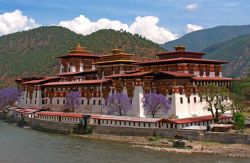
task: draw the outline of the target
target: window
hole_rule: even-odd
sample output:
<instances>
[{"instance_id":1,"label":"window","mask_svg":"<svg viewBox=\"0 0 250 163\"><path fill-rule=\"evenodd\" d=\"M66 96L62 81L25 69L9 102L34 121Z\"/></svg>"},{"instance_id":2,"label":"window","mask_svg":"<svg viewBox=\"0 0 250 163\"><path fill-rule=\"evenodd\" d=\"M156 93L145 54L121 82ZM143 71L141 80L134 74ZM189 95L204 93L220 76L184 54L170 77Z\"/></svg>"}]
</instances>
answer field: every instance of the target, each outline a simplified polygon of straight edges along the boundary
<instances>
[{"instance_id":1,"label":"window","mask_svg":"<svg viewBox=\"0 0 250 163\"><path fill-rule=\"evenodd\" d=\"M195 96L194 99L194 103L198 102L197 101Z\"/></svg>"},{"instance_id":2,"label":"window","mask_svg":"<svg viewBox=\"0 0 250 163\"><path fill-rule=\"evenodd\" d=\"M183 99L184 98L180 97L180 103L183 104Z\"/></svg>"},{"instance_id":3,"label":"window","mask_svg":"<svg viewBox=\"0 0 250 163\"><path fill-rule=\"evenodd\" d=\"M188 103L190 103L190 97L187 98Z\"/></svg>"},{"instance_id":4,"label":"window","mask_svg":"<svg viewBox=\"0 0 250 163\"><path fill-rule=\"evenodd\" d=\"M93 105L95 105L95 100L93 100Z\"/></svg>"},{"instance_id":5,"label":"window","mask_svg":"<svg viewBox=\"0 0 250 163\"><path fill-rule=\"evenodd\" d=\"M65 104L65 98L63 101L63 104Z\"/></svg>"},{"instance_id":6,"label":"window","mask_svg":"<svg viewBox=\"0 0 250 163\"><path fill-rule=\"evenodd\" d=\"M60 99L57 99L57 103L58 105L60 101L58 100Z\"/></svg>"},{"instance_id":7,"label":"window","mask_svg":"<svg viewBox=\"0 0 250 163\"><path fill-rule=\"evenodd\" d=\"M84 105L84 100L81 100L81 105Z\"/></svg>"},{"instance_id":8,"label":"window","mask_svg":"<svg viewBox=\"0 0 250 163\"><path fill-rule=\"evenodd\" d=\"M201 96L200 98L200 102L204 101L203 100Z\"/></svg>"},{"instance_id":9,"label":"window","mask_svg":"<svg viewBox=\"0 0 250 163\"><path fill-rule=\"evenodd\" d=\"M101 100L99 100L98 105L101 105Z\"/></svg>"},{"instance_id":10,"label":"window","mask_svg":"<svg viewBox=\"0 0 250 163\"><path fill-rule=\"evenodd\" d=\"M87 100L87 105L91 104L90 103L90 100Z\"/></svg>"}]
</instances>

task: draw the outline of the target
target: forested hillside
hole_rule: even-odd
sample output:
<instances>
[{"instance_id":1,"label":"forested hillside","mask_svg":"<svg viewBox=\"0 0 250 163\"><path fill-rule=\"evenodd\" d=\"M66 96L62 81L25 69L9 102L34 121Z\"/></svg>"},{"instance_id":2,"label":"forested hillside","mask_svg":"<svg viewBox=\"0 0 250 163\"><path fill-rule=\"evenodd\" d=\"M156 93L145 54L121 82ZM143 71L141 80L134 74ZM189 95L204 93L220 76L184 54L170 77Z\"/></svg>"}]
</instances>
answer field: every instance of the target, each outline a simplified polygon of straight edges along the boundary
<instances>
[{"instance_id":1,"label":"forested hillside","mask_svg":"<svg viewBox=\"0 0 250 163\"><path fill-rule=\"evenodd\" d=\"M163 48L156 44L138 35L133 35L124 31L104 30L98 31L87 36L79 35L63 27L52 26L50 27L42 27L27 31L15 33L0 37L0 74L1 72L0 85L3 86L13 84L16 77L35 75L43 76L54 75L57 73L58 63L56 57L65 54L78 43L80 43L85 46L91 51L98 54L105 54L110 53L111 49L118 47L127 52L136 54L138 56L149 57L153 57L155 52L163 51Z\"/></svg>"},{"instance_id":2,"label":"forested hillside","mask_svg":"<svg viewBox=\"0 0 250 163\"><path fill-rule=\"evenodd\" d=\"M212 45L203 50L204 51L208 53L208 54L204 56L207 58L213 59L217 59L229 61L229 64L224 65L223 73L228 76L239 77L246 76L248 72L249 74L250 64L250 34L246 35L243 35L228 41Z\"/></svg>"}]
</instances>

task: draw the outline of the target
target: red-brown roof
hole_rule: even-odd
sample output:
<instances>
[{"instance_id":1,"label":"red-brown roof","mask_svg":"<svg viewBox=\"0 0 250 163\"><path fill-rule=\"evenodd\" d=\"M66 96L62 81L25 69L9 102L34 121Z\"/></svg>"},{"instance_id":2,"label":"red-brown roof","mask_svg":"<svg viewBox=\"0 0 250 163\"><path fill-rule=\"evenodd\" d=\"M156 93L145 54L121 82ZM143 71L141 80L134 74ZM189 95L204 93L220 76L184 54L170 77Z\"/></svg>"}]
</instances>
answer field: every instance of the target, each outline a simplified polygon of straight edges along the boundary
<instances>
[{"instance_id":1,"label":"red-brown roof","mask_svg":"<svg viewBox=\"0 0 250 163\"><path fill-rule=\"evenodd\" d=\"M57 57L58 58L68 58L72 57L83 58L101 58L101 56L96 54L90 53L86 53L88 52L84 53L72 53L65 55Z\"/></svg>"},{"instance_id":2,"label":"red-brown roof","mask_svg":"<svg viewBox=\"0 0 250 163\"><path fill-rule=\"evenodd\" d=\"M36 80L26 81L28 82L23 82L20 84L37 84L51 80L55 79L59 79L59 77L44 77L43 79Z\"/></svg>"},{"instance_id":3,"label":"red-brown roof","mask_svg":"<svg viewBox=\"0 0 250 163\"><path fill-rule=\"evenodd\" d=\"M170 119L165 120L163 121L168 122L178 124L194 123L197 122L209 121L213 119L212 115L207 115L209 116L205 116L195 117L190 118L174 119ZM231 117L224 115L222 115L218 118L221 119L231 118Z\"/></svg>"},{"instance_id":4,"label":"red-brown roof","mask_svg":"<svg viewBox=\"0 0 250 163\"><path fill-rule=\"evenodd\" d=\"M194 77L191 79L195 80L204 81L232 81L233 79L232 78L220 77Z\"/></svg>"},{"instance_id":5,"label":"red-brown roof","mask_svg":"<svg viewBox=\"0 0 250 163\"><path fill-rule=\"evenodd\" d=\"M169 71L165 71L153 72L151 71L147 71L143 72L138 72L130 74L115 74L107 77L113 78L120 77L140 77L140 76L152 74L152 75L156 74L161 73L177 77L192 77L195 75L182 72Z\"/></svg>"},{"instance_id":6,"label":"red-brown roof","mask_svg":"<svg viewBox=\"0 0 250 163\"><path fill-rule=\"evenodd\" d=\"M32 109L23 109L19 108L14 110L19 113L30 114L37 112L38 112L38 110Z\"/></svg>"},{"instance_id":7,"label":"red-brown roof","mask_svg":"<svg viewBox=\"0 0 250 163\"><path fill-rule=\"evenodd\" d=\"M152 73L152 71L146 71L144 72L138 72L130 74L116 74L108 76L108 77L112 78L119 77L137 77Z\"/></svg>"},{"instance_id":8,"label":"red-brown roof","mask_svg":"<svg viewBox=\"0 0 250 163\"><path fill-rule=\"evenodd\" d=\"M84 74L93 73L97 72L97 70L85 70L87 71L77 72L67 72L60 74L56 74L59 76L65 76L78 75Z\"/></svg>"},{"instance_id":9,"label":"red-brown roof","mask_svg":"<svg viewBox=\"0 0 250 163\"><path fill-rule=\"evenodd\" d=\"M155 55L164 55L179 54L187 54L188 56L188 54L203 55L207 53L203 52L195 52L181 51L169 51L165 52L158 53Z\"/></svg>"},{"instance_id":10,"label":"red-brown roof","mask_svg":"<svg viewBox=\"0 0 250 163\"><path fill-rule=\"evenodd\" d=\"M191 74L182 72L168 71L161 71L159 72L163 73L177 77L192 77L195 75Z\"/></svg>"},{"instance_id":11,"label":"red-brown roof","mask_svg":"<svg viewBox=\"0 0 250 163\"><path fill-rule=\"evenodd\" d=\"M66 117L81 118L83 117L83 114L79 113L71 113L57 112L38 112L37 115L52 116L57 116Z\"/></svg>"},{"instance_id":12,"label":"red-brown roof","mask_svg":"<svg viewBox=\"0 0 250 163\"><path fill-rule=\"evenodd\" d=\"M215 60L205 59L191 58L187 58L179 57L181 58L165 59L161 60L157 60L142 62L136 63L134 64L142 65L155 64L170 63L185 63L194 62L198 63L196 62L201 63L212 63L221 64L228 63L227 61Z\"/></svg>"},{"instance_id":13,"label":"red-brown roof","mask_svg":"<svg viewBox=\"0 0 250 163\"><path fill-rule=\"evenodd\" d=\"M43 85L43 86L47 86L62 85L82 85L87 84L85 85L90 84L98 84L110 82L112 80L107 79L104 79L100 80L88 80L78 81L62 82L52 82L44 84Z\"/></svg>"}]
</instances>

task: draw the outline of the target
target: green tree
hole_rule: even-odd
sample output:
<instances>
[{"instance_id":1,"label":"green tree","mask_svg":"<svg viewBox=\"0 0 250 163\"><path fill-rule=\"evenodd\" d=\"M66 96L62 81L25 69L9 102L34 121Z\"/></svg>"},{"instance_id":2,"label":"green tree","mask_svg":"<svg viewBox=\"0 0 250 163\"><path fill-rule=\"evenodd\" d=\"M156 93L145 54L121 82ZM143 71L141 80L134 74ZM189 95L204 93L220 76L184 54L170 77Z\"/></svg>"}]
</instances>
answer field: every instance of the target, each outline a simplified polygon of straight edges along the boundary
<instances>
[{"instance_id":1,"label":"green tree","mask_svg":"<svg viewBox=\"0 0 250 163\"><path fill-rule=\"evenodd\" d=\"M233 118L234 120L236 129L241 130L243 133L243 130L245 126L246 121L246 117L241 113L240 112L236 112L236 114L235 112Z\"/></svg>"},{"instance_id":2,"label":"green tree","mask_svg":"<svg viewBox=\"0 0 250 163\"><path fill-rule=\"evenodd\" d=\"M204 100L206 103L205 109L206 109L211 112L214 122L217 123L219 122L219 117L231 108L232 102L228 100L231 95L230 90L225 87L219 87L213 84L211 84L206 87L200 87L199 94L199 95L203 102Z\"/></svg>"}]
</instances>

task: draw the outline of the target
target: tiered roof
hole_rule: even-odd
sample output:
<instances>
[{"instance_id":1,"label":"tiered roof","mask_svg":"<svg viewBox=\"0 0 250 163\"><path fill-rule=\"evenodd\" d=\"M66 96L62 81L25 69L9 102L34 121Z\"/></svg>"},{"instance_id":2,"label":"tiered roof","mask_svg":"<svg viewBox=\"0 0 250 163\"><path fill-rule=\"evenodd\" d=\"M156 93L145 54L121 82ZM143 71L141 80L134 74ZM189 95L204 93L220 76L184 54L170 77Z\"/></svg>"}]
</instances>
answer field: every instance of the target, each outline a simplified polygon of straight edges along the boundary
<instances>
[{"instance_id":1,"label":"tiered roof","mask_svg":"<svg viewBox=\"0 0 250 163\"><path fill-rule=\"evenodd\" d=\"M160 58L158 59L165 59L178 58L182 57L189 58L202 58L203 54L204 55L206 54L203 52L190 52L186 51L186 47L184 45L180 44L174 47L176 51L166 52L159 53L155 54Z\"/></svg>"},{"instance_id":2,"label":"tiered roof","mask_svg":"<svg viewBox=\"0 0 250 163\"><path fill-rule=\"evenodd\" d=\"M79 43L67 54L62 56L56 57L59 58L73 58L71 57L78 58L95 58L97 59L101 57L102 56L98 55L86 50L86 47L82 47Z\"/></svg>"},{"instance_id":3,"label":"tiered roof","mask_svg":"<svg viewBox=\"0 0 250 163\"><path fill-rule=\"evenodd\" d=\"M88 74L92 74L97 72L97 70L85 70L87 71L75 72L67 72L59 74L56 75L60 76L80 76Z\"/></svg>"},{"instance_id":4,"label":"tiered roof","mask_svg":"<svg viewBox=\"0 0 250 163\"><path fill-rule=\"evenodd\" d=\"M143 72L138 72L130 74L115 74L107 77L111 78L115 78L128 77L135 77L150 76L148 75L153 76L157 74L163 74L171 76L178 78L190 78L194 76L193 74L186 73L182 72L166 71L152 72L154 71L141 71Z\"/></svg>"},{"instance_id":5,"label":"tiered roof","mask_svg":"<svg viewBox=\"0 0 250 163\"><path fill-rule=\"evenodd\" d=\"M116 48L117 49L112 49L112 54L107 55L103 55L99 62L95 63L98 65L114 64L125 63L129 64L130 63L136 63L139 61L134 60L133 57L135 55L131 54L123 53L121 50Z\"/></svg>"},{"instance_id":6,"label":"tiered roof","mask_svg":"<svg viewBox=\"0 0 250 163\"><path fill-rule=\"evenodd\" d=\"M87 80L77 81L57 82L50 82L42 85L45 86L59 86L74 85L84 85L95 84L108 83L112 80L106 79L103 79L99 80Z\"/></svg>"},{"instance_id":7,"label":"tiered roof","mask_svg":"<svg viewBox=\"0 0 250 163\"><path fill-rule=\"evenodd\" d=\"M43 78L36 80L32 80L20 83L23 85L27 84L27 85L31 84L29 85L40 84L41 84L52 81L59 80L59 77L43 77Z\"/></svg>"}]
</instances>

